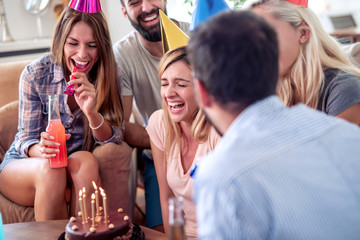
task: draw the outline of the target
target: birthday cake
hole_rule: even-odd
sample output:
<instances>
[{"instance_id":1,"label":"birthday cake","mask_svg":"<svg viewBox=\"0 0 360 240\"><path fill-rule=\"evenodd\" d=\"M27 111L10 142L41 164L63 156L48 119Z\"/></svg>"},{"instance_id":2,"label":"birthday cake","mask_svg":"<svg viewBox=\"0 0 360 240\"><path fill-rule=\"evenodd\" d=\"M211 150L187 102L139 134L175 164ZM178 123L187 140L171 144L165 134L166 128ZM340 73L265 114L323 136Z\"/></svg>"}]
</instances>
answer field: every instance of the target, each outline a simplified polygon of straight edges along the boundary
<instances>
[{"instance_id":1,"label":"birthday cake","mask_svg":"<svg viewBox=\"0 0 360 240\"><path fill-rule=\"evenodd\" d=\"M74 217L70 218L70 220L65 229L65 240L78 240L89 239L98 240L102 239L127 240L132 238L133 230L133 225L128 216L120 209L116 212L110 212L108 216L108 221L104 223L104 218L100 216L95 217L95 225L90 219L84 224L82 216Z\"/></svg>"}]
</instances>

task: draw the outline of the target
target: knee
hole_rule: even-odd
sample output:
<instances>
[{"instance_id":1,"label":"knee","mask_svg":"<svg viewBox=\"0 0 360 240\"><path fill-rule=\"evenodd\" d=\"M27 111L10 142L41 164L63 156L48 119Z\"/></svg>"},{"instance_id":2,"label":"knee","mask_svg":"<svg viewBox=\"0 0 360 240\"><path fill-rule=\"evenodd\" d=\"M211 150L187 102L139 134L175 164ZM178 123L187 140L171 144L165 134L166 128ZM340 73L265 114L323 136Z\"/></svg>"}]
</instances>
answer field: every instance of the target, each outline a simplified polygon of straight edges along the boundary
<instances>
[{"instance_id":1,"label":"knee","mask_svg":"<svg viewBox=\"0 0 360 240\"><path fill-rule=\"evenodd\" d=\"M81 170L93 171L98 172L99 167L97 161L95 157L91 152L83 151L79 151L74 153L69 156L68 165L68 171L71 173L77 172Z\"/></svg>"},{"instance_id":2,"label":"knee","mask_svg":"<svg viewBox=\"0 0 360 240\"><path fill-rule=\"evenodd\" d=\"M47 189L53 191L54 188L61 189L65 189L66 185L67 177L66 172L66 168L60 168L54 169L50 168L48 162L44 161L40 163L39 164L36 176L37 176L36 180L36 184L37 188L41 187L45 189Z\"/></svg>"}]
</instances>

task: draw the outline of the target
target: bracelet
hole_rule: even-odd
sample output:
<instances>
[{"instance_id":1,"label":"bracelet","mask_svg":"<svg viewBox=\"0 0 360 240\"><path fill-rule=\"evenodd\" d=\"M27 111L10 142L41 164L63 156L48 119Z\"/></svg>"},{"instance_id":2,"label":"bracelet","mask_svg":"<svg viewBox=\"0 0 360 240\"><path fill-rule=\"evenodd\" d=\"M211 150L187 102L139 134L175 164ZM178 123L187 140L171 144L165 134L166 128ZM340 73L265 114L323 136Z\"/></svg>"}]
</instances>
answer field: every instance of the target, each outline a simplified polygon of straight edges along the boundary
<instances>
[{"instance_id":1,"label":"bracelet","mask_svg":"<svg viewBox=\"0 0 360 240\"><path fill-rule=\"evenodd\" d=\"M89 122L89 127L93 130L97 130L98 129L102 126L104 122L104 118L102 114L100 113L98 114L101 116L102 120L100 124L96 127L92 127L90 124Z\"/></svg>"}]
</instances>

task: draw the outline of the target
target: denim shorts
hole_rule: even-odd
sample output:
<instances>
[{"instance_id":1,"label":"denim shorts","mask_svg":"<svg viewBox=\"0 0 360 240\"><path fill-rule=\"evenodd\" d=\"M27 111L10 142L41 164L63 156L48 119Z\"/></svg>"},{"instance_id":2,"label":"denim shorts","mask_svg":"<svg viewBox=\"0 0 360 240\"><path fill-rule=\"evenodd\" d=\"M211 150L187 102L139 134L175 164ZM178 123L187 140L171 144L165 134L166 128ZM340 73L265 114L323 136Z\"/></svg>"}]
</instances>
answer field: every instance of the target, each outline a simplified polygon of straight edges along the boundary
<instances>
[{"instance_id":1,"label":"denim shorts","mask_svg":"<svg viewBox=\"0 0 360 240\"><path fill-rule=\"evenodd\" d=\"M10 147L8 151L7 151L1 164L0 165L0 173L4 167L8 164L14 161L24 158L20 156L20 154L16 151L15 146L15 144L13 143Z\"/></svg>"},{"instance_id":2,"label":"denim shorts","mask_svg":"<svg viewBox=\"0 0 360 240\"><path fill-rule=\"evenodd\" d=\"M151 228L152 227L163 224L162 217L160 201L159 189L158 184L156 173L154 165L154 161L148 157L143 153L142 157L145 162L144 177L145 192L146 216L146 226Z\"/></svg>"}]
</instances>

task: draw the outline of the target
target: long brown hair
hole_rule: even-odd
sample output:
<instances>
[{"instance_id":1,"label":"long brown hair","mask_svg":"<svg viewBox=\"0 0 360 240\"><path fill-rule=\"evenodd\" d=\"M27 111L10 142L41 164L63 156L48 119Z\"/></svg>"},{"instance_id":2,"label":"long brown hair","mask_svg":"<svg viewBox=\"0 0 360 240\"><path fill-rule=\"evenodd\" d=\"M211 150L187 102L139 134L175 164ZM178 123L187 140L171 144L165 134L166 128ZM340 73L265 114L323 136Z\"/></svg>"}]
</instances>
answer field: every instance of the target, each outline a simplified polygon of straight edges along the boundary
<instances>
[{"instance_id":1,"label":"long brown hair","mask_svg":"<svg viewBox=\"0 0 360 240\"><path fill-rule=\"evenodd\" d=\"M174 142L178 145L178 149L181 150L181 140L182 130L180 124L173 121L170 116L166 105L163 101L162 106L164 111L165 125L165 140L164 155L166 161L169 161L168 157L170 149ZM191 130L191 134L195 141L199 144L204 142L208 139L211 125L206 119L204 114L198 107L192 117ZM180 47L166 53L162 58L160 62L158 71L159 75L159 79L161 79L162 75L169 66L178 61L183 61L191 70L191 66L187 56L186 49L185 47ZM186 142L183 144L187 144Z\"/></svg>"},{"instance_id":2,"label":"long brown hair","mask_svg":"<svg viewBox=\"0 0 360 240\"><path fill-rule=\"evenodd\" d=\"M96 64L94 65L89 74L89 81L95 85L96 93L96 108L104 117L108 123L115 127L121 127L123 120L123 108L120 90L120 84L118 78L118 73L114 56L112 49L112 43L107 22L102 12L92 13L86 13L77 11L67 6L62 13L57 24L54 35L51 50L53 61L58 65L62 67L65 78L69 77L71 73L66 64L66 60L64 54L64 47L66 39L74 25L81 21L86 23L93 29L93 33L97 44L99 58ZM94 141L91 130L88 125L88 121L86 117L84 117L84 137L83 150L91 151L94 147Z\"/></svg>"}]
</instances>

